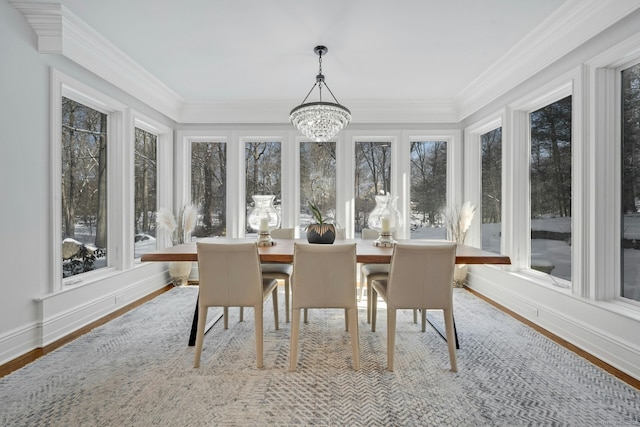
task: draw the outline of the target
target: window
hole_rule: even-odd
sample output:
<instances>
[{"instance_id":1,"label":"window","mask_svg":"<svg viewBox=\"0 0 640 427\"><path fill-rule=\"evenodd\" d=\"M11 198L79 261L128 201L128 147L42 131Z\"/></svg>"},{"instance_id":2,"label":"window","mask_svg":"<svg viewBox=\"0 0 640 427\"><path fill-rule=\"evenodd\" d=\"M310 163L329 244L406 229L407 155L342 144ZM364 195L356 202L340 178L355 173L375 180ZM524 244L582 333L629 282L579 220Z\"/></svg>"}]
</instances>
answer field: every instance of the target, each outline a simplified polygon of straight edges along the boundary
<instances>
[{"instance_id":1,"label":"window","mask_svg":"<svg viewBox=\"0 0 640 427\"><path fill-rule=\"evenodd\" d=\"M640 302L640 63L622 70L622 99L621 130L622 142L621 217L621 250L621 269L622 285L620 291L620 296Z\"/></svg>"},{"instance_id":2,"label":"window","mask_svg":"<svg viewBox=\"0 0 640 427\"><path fill-rule=\"evenodd\" d=\"M61 186L62 276L67 277L102 268L107 266L107 119L108 115L68 98L62 96L61 173Z\"/></svg>"},{"instance_id":3,"label":"window","mask_svg":"<svg viewBox=\"0 0 640 427\"><path fill-rule=\"evenodd\" d=\"M482 179L481 186L482 197L481 202L481 235L482 239L481 246L482 249L496 253L500 253L501 249L501 220L502 198L501 187L502 189L502 129L501 127L485 133L480 136L481 150L481 163L482 167L481 172Z\"/></svg>"},{"instance_id":4,"label":"window","mask_svg":"<svg viewBox=\"0 0 640 427\"><path fill-rule=\"evenodd\" d=\"M155 214L157 210L157 135L135 127L134 157L134 258L139 258L142 254L156 250L156 237Z\"/></svg>"},{"instance_id":5,"label":"window","mask_svg":"<svg viewBox=\"0 0 640 427\"><path fill-rule=\"evenodd\" d=\"M411 164L410 179L411 184L410 195L410 228L411 238L446 239L446 230L443 220L443 214L446 204L447 172L447 143L443 141L411 141L410 160Z\"/></svg>"},{"instance_id":6,"label":"window","mask_svg":"<svg viewBox=\"0 0 640 427\"><path fill-rule=\"evenodd\" d=\"M362 229L368 227L368 215L374 208L376 204L375 200L375 196L379 194L385 194L391 191L391 142L356 142L355 148L355 234L358 238Z\"/></svg>"},{"instance_id":7,"label":"window","mask_svg":"<svg viewBox=\"0 0 640 427\"><path fill-rule=\"evenodd\" d=\"M301 142L300 147L300 237L304 238L306 234L305 227L311 223L311 214L309 208L309 201L314 203L326 217L336 218L336 142Z\"/></svg>"},{"instance_id":8,"label":"window","mask_svg":"<svg viewBox=\"0 0 640 427\"><path fill-rule=\"evenodd\" d=\"M254 206L252 195L275 195L274 205L277 211L281 213L280 207L281 195L281 142L248 141L245 144L245 154L246 192L245 196L247 216ZM250 229L247 223L247 233L256 235L258 231Z\"/></svg>"},{"instance_id":9,"label":"window","mask_svg":"<svg viewBox=\"0 0 640 427\"><path fill-rule=\"evenodd\" d=\"M545 272L562 279L571 281L572 259L572 214L571 210L572 184L572 148L571 143L572 97L568 96L533 112L529 115L531 141L530 164L530 172L531 268Z\"/></svg>"},{"instance_id":10,"label":"window","mask_svg":"<svg viewBox=\"0 0 640 427\"><path fill-rule=\"evenodd\" d=\"M198 238L220 236L226 236L226 205L227 161L226 142L201 142L192 142L191 149L191 201L197 208L198 213L196 226L192 236Z\"/></svg>"}]
</instances>

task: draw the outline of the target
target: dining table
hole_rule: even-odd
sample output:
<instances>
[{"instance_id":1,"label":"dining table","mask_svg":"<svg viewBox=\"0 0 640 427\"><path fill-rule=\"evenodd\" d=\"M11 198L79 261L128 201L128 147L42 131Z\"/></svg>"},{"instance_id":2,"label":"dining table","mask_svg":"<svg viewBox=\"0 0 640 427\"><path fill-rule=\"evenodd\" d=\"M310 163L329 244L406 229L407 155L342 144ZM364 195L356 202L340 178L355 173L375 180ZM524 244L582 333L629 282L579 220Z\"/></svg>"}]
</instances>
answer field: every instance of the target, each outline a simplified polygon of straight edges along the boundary
<instances>
[{"instance_id":1,"label":"dining table","mask_svg":"<svg viewBox=\"0 0 640 427\"><path fill-rule=\"evenodd\" d=\"M146 253L141 256L141 262L172 262L177 261L198 262L196 241L180 244ZM393 247L374 246L374 240L350 239L345 239L334 242L338 244L356 243L356 258L358 263L372 264L377 263L383 264L390 263L393 252ZM294 251L295 244L310 244L304 239L274 239L272 246L258 246L260 261L264 263L293 263ZM459 243L456 248L456 264L474 264L507 265L511 263L508 256L491 252ZM228 238L205 238L197 241L208 243L226 243L251 242L256 240L249 238L240 239ZM198 304L196 304L188 346L194 346L197 328ZM412 239L408 240L398 240L399 243L424 244L443 242L443 240ZM219 315L207 324L206 331L223 316ZM436 331L444 338L442 330L429 321ZM456 331L456 347L460 348Z\"/></svg>"}]
</instances>

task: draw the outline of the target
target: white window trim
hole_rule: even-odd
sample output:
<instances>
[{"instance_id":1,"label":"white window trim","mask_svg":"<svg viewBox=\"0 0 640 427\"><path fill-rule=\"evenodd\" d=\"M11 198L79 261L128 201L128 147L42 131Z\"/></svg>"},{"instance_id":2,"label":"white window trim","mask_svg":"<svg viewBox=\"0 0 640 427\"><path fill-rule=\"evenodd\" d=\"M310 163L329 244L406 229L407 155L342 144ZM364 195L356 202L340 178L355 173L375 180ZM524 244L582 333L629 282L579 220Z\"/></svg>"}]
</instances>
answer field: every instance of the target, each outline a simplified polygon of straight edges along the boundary
<instances>
[{"instance_id":1,"label":"white window trim","mask_svg":"<svg viewBox=\"0 0 640 427\"><path fill-rule=\"evenodd\" d=\"M400 166L396 171L395 180L401 187L399 206L402 206L401 213L405 219L409 218L410 208L410 190L411 186L410 177L411 172L410 151L412 141L446 141L447 147L446 206L462 205L464 196L463 187L465 176L463 166L463 130L453 129L448 130L419 130L403 131L398 154L398 161ZM399 238L410 238L410 226L405 220L401 232L397 233Z\"/></svg>"},{"instance_id":2,"label":"white window trim","mask_svg":"<svg viewBox=\"0 0 640 427\"><path fill-rule=\"evenodd\" d=\"M504 201L509 200L508 206L504 207L503 229L512 231L503 237L504 248L503 252L510 256L512 264L509 270L517 271L537 282L559 291L566 292L567 286L574 295L584 295L585 278L582 269L585 265L586 249L589 239L585 225L586 212L580 207L585 205L588 195L586 194L588 178L583 163L587 152L582 141L584 123L583 114L584 108L582 68L578 67L553 80L544 86L513 103L507 107L506 122L503 127L503 137L512 143L503 144L503 159L506 159L504 175L508 177L505 187ZM571 282L534 271L530 268L531 242L530 196L529 168L531 148L529 114L569 95L572 95L572 278Z\"/></svg>"},{"instance_id":3,"label":"white window trim","mask_svg":"<svg viewBox=\"0 0 640 427\"><path fill-rule=\"evenodd\" d=\"M51 267L51 292L55 293L63 291L67 286L88 284L112 275L124 268L123 255L124 241L122 231L124 227L123 217L117 213L122 212L122 197L115 197L123 188L124 181L122 173L118 173L118 168L124 164L125 152L123 148L124 134L124 119L127 109L125 105L79 81L68 76L53 68L50 73L51 87L51 116L50 120L51 148L51 229L52 233L51 252L52 256ZM107 215L107 256L108 266L95 271L73 276L62 280L62 252L60 240L62 215L61 210L61 152L62 100L63 96L108 115L107 182L107 198L108 202Z\"/></svg>"},{"instance_id":4,"label":"white window trim","mask_svg":"<svg viewBox=\"0 0 640 427\"><path fill-rule=\"evenodd\" d=\"M636 310L640 307L640 303L620 296L621 278L621 256L620 239L621 219L620 215L621 197L621 143L620 78L619 73L621 69L640 61L640 33L637 33L591 59L585 63L585 76L588 81L585 89L590 100L588 107L589 137L588 144L592 170L590 171L593 197L588 209L593 213L589 220L589 229L593 230L592 250L589 254L589 261L598 267L590 270L591 274L587 286L586 296L595 301L607 301L620 307L631 307Z\"/></svg>"},{"instance_id":5,"label":"white window trim","mask_svg":"<svg viewBox=\"0 0 640 427\"><path fill-rule=\"evenodd\" d=\"M235 207L231 202L235 189L235 179L232 179L230 167L231 159L235 158L237 150L233 150L231 142L232 138L231 132L193 131L177 131L175 150L175 174L170 176L174 176L173 183L176 190L173 196L173 201L169 198L164 200L164 204L159 205L175 212L187 203L192 203L191 196L191 165L192 143L197 142L217 142L226 144L227 168L227 186L226 190L227 206L227 211L225 212L227 224L227 237L231 237L230 231L236 227L236 221L232 220L237 216L231 216L231 213ZM167 240L166 244L168 247L169 243Z\"/></svg>"},{"instance_id":6,"label":"white window trim","mask_svg":"<svg viewBox=\"0 0 640 427\"><path fill-rule=\"evenodd\" d=\"M157 202L156 211L161 207L170 208L173 191L172 169L173 139L173 130L157 121L135 110L130 110L128 125L129 131L128 135L129 139L127 154L124 159L124 168L129 172L125 175L126 181L123 190L123 199L125 204L123 212L127 213L124 218L123 239L128 239L129 244L124 246L123 256L125 268L129 268L135 265L140 265L140 258L134 258L134 243L132 237L134 233L133 221L135 213L135 129L138 128L157 136L156 149L156 174L157 178L156 187ZM157 248L163 248L170 245L170 240L166 233L157 233Z\"/></svg>"},{"instance_id":7,"label":"white window trim","mask_svg":"<svg viewBox=\"0 0 640 427\"><path fill-rule=\"evenodd\" d=\"M503 124L506 111L502 109L467 127L464 132L464 171L466 172L464 178L464 187L465 201L470 201L472 205L476 206L477 210L468 233L466 244L480 248L482 245L481 221L482 215L482 162L481 139L482 135L502 127L502 144L501 203L501 215L504 219L505 211L505 199L503 195L505 194L505 159L504 147L505 141ZM504 252L504 235L505 237L504 221L501 225L501 252Z\"/></svg>"}]
</instances>

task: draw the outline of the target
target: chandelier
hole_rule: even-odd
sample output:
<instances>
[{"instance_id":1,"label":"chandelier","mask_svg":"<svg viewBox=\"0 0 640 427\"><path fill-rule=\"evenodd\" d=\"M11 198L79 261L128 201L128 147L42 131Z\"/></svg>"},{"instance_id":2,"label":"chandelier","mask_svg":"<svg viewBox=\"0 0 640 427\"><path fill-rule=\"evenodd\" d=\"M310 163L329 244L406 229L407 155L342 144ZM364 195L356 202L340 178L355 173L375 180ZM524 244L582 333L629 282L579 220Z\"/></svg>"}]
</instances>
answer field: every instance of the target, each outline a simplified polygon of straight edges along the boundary
<instances>
[{"instance_id":1,"label":"chandelier","mask_svg":"<svg viewBox=\"0 0 640 427\"><path fill-rule=\"evenodd\" d=\"M324 76L322 73L322 56L327 54L328 49L324 46L315 46L314 51L319 57L319 72L316 78L316 82L300 105L292 109L290 113L290 122L307 137L316 142L326 142L332 138L349 123L351 119L351 115L350 111L339 103L325 82ZM320 97L318 102L313 102L305 103L311 93L318 86ZM328 90L335 102L322 102L322 93L323 85Z\"/></svg>"}]
</instances>

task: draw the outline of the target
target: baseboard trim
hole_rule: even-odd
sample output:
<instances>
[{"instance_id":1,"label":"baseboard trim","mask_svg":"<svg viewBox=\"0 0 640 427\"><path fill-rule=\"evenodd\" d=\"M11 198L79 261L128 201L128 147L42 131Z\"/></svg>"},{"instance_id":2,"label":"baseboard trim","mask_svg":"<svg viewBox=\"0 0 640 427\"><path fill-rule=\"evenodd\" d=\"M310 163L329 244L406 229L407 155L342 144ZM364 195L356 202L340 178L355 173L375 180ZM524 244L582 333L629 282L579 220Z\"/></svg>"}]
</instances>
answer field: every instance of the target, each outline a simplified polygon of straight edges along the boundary
<instances>
[{"instance_id":1,"label":"baseboard trim","mask_svg":"<svg viewBox=\"0 0 640 427\"><path fill-rule=\"evenodd\" d=\"M173 288L173 285L167 285L147 295L142 297L131 303L106 315L47 345L32 350L0 366L0 378L1 378L45 355L89 332L93 329L106 323L143 304L144 303Z\"/></svg>"}]
</instances>

